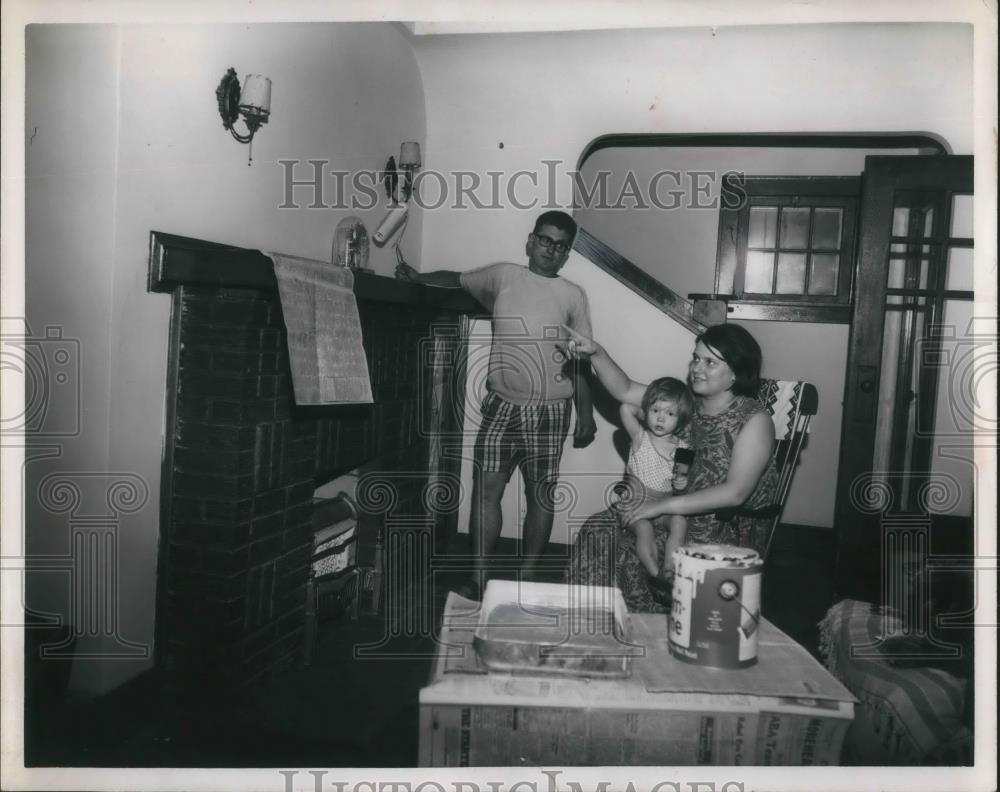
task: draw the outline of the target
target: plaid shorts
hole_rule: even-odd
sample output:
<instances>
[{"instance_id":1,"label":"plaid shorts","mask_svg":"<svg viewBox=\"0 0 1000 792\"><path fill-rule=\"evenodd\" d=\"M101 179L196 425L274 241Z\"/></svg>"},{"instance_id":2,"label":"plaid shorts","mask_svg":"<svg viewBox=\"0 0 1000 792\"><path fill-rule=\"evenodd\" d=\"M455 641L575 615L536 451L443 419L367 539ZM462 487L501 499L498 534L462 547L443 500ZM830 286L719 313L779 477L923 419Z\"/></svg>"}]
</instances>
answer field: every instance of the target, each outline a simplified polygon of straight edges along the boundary
<instances>
[{"instance_id":1,"label":"plaid shorts","mask_svg":"<svg viewBox=\"0 0 1000 792\"><path fill-rule=\"evenodd\" d=\"M534 406L523 406L510 403L490 390L481 404L482 421L475 443L475 460L482 472L504 472L509 475L517 465L528 482L539 482L557 478L564 443L568 434L571 411L568 399Z\"/></svg>"}]
</instances>

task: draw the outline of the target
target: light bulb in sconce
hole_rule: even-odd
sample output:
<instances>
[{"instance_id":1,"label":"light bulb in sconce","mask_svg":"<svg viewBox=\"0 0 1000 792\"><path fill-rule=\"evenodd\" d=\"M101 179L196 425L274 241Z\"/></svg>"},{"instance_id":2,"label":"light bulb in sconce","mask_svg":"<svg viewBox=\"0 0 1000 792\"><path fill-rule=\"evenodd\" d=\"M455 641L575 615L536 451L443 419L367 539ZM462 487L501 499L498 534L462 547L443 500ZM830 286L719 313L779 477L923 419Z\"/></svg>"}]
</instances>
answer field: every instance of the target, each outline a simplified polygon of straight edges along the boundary
<instances>
[{"instance_id":1,"label":"light bulb in sconce","mask_svg":"<svg viewBox=\"0 0 1000 792\"><path fill-rule=\"evenodd\" d=\"M255 74L246 74L242 89L234 68L230 68L224 76L216 90L216 96L220 115L224 126L238 142L251 145L248 164L252 163L252 141L258 129L268 121L270 114L271 80L263 75ZM247 133L238 133L234 125L242 115Z\"/></svg>"},{"instance_id":2,"label":"light bulb in sconce","mask_svg":"<svg viewBox=\"0 0 1000 792\"><path fill-rule=\"evenodd\" d=\"M422 166L420 151L420 147L418 142L404 142L401 146L399 161L400 166L405 168L410 167L416 169Z\"/></svg>"}]
</instances>

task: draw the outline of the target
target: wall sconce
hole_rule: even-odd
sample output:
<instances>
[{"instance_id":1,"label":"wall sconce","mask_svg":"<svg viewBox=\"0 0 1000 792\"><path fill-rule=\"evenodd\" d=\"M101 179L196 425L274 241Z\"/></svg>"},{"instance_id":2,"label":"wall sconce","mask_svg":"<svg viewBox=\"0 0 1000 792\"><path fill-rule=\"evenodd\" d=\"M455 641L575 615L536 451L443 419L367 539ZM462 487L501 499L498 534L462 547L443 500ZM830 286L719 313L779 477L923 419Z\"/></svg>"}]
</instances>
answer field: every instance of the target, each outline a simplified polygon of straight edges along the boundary
<instances>
[{"instance_id":1,"label":"wall sconce","mask_svg":"<svg viewBox=\"0 0 1000 792\"><path fill-rule=\"evenodd\" d=\"M404 142L401 146L398 167L394 158L391 155L385 167L384 184L387 195L393 202L393 206L376 230L373 239L377 246L382 247L403 224L407 217L408 204L414 192L415 173L422 165L419 142ZM403 182L399 187L399 171L403 171ZM401 194L397 198L397 191Z\"/></svg>"},{"instance_id":2,"label":"wall sconce","mask_svg":"<svg viewBox=\"0 0 1000 792\"><path fill-rule=\"evenodd\" d=\"M224 126L238 142L251 145L248 166L252 161L252 140L259 127L268 121L270 113L271 80L263 75L255 74L246 75L242 89L234 68L229 68L216 90L219 112ZM238 133L234 125L242 114L247 131L245 134Z\"/></svg>"},{"instance_id":3,"label":"wall sconce","mask_svg":"<svg viewBox=\"0 0 1000 792\"><path fill-rule=\"evenodd\" d=\"M399 161L399 166L405 173L403 188L404 202L409 201L413 191L414 174L422 166L419 142L404 142L401 146Z\"/></svg>"}]
</instances>

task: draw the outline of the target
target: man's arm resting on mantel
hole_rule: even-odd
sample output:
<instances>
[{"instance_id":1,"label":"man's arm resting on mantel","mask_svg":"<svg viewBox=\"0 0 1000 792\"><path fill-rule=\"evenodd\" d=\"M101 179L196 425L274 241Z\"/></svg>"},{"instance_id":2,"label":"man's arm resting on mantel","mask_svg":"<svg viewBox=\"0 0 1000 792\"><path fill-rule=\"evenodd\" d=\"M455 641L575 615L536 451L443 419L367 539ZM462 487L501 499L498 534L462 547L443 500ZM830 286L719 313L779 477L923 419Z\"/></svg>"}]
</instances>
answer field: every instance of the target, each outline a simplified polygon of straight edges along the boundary
<instances>
[{"instance_id":1,"label":"man's arm resting on mantel","mask_svg":"<svg viewBox=\"0 0 1000 792\"><path fill-rule=\"evenodd\" d=\"M425 273L418 272L409 264L402 262L397 265L394 275L397 279L420 283L425 285L456 289L461 288L460 273L448 270L441 270Z\"/></svg>"}]
</instances>

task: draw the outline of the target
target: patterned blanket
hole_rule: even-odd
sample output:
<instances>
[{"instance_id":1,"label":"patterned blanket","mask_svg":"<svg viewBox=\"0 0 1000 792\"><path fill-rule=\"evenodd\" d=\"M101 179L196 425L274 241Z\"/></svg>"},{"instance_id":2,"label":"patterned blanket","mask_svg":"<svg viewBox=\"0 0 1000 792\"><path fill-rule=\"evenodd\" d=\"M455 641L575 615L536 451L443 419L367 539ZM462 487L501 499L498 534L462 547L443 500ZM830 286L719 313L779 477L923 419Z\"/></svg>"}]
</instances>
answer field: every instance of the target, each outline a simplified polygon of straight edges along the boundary
<instances>
[{"instance_id":1,"label":"patterned blanket","mask_svg":"<svg viewBox=\"0 0 1000 792\"><path fill-rule=\"evenodd\" d=\"M972 765L972 733L963 722L963 709L966 704L966 686L971 683L937 668L893 666L878 650L885 638L901 632L901 621L894 612L865 602L845 599L832 607L820 624L820 652L827 667L859 700L854 721L845 739L843 763L899 765Z\"/></svg>"}]
</instances>

